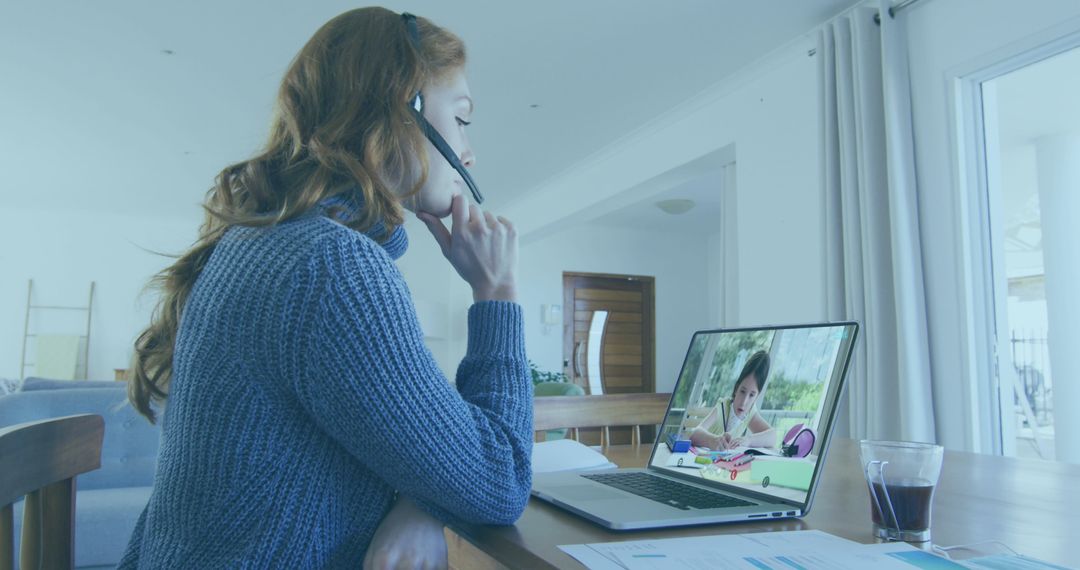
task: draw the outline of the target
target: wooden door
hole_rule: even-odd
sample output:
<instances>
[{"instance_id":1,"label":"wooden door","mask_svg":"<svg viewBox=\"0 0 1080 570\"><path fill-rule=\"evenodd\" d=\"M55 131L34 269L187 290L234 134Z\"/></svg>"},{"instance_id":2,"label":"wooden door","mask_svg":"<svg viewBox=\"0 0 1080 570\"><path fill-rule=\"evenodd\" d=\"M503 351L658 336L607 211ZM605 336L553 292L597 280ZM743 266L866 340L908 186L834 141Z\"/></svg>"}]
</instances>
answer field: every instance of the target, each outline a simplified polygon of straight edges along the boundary
<instances>
[{"instance_id":1,"label":"wooden door","mask_svg":"<svg viewBox=\"0 0 1080 570\"><path fill-rule=\"evenodd\" d=\"M587 367L582 362L584 353L592 347L588 347L589 331L594 312L600 310L609 311L599 350L600 357L601 385L604 394L638 393L655 393L655 369L654 278L646 276L576 273L565 272L564 277L564 301L563 366L567 377L590 393ZM629 430L612 430L612 443L629 442ZM582 430L582 441L592 443L593 435ZM652 430L643 430L642 436L646 442L652 437Z\"/></svg>"}]
</instances>

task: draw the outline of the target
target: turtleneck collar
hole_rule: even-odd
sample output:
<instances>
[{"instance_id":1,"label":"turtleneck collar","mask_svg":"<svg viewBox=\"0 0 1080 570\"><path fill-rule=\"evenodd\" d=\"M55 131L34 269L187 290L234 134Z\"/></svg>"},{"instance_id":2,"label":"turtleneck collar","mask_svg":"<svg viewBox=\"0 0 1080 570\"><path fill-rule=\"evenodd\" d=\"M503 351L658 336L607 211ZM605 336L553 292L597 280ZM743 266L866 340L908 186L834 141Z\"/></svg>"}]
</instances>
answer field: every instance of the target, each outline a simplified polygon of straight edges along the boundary
<instances>
[{"instance_id":1,"label":"turtleneck collar","mask_svg":"<svg viewBox=\"0 0 1080 570\"><path fill-rule=\"evenodd\" d=\"M360 211L362 205L357 201L341 195L336 195L321 201L317 207L319 214L330 218L342 224L347 224L356 218ZM367 231L366 235L380 244L392 259L396 260L403 256L408 247L408 237L403 224L399 225L388 238L385 238L385 226L381 220Z\"/></svg>"}]
</instances>

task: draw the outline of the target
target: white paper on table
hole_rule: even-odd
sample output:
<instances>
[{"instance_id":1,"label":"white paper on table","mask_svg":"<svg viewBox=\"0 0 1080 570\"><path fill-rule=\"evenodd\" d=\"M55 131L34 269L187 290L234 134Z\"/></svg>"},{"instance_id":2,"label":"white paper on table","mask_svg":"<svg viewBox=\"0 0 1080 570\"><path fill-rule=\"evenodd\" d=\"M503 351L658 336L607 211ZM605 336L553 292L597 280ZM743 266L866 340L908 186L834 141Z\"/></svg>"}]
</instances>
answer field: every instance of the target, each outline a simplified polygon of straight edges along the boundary
<instances>
[{"instance_id":1,"label":"white paper on table","mask_svg":"<svg viewBox=\"0 0 1080 570\"><path fill-rule=\"evenodd\" d=\"M760 570L764 568L791 569L794 563L809 570L825 569L834 570L848 570L848 567L829 564L814 565L814 558L820 553L831 553L856 548L859 544L819 531L803 531L771 532L732 535L722 535L702 537L690 537L668 541L641 541L650 544L626 545L612 552L620 561L626 570L687 569L716 570ZM850 570L860 570L866 566L852 566ZM646 549L634 549L635 546L654 547Z\"/></svg>"},{"instance_id":2,"label":"white paper on table","mask_svg":"<svg viewBox=\"0 0 1080 570\"><path fill-rule=\"evenodd\" d=\"M621 563L608 559L602 554L585 544L579 544L575 545L563 545L557 547L591 570L625 570L625 568Z\"/></svg>"},{"instance_id":3,"label":"white paper on table","mask_svg":"<svg viewBox=\"0 0 1080 570\"><path fill-rule=\"evenodd\" d=\"M1059 570L1063 567L1018 555L997 555L958 561L952 561L902 542L861 544L815 530L692 537L558 546L564 551L592 570L665 570L672 569L707 570L790 570L797 567L807 570L861 570L867 568L878 570L981 570L1004 567L1031 570Z\"/></svg>"},{"instance_id":4,"label":"white paper on table","mask_svg":"<svg viewBox=\"0 0 1080 570\"><path fill-rule=\"evenodd\" d=\"M626 570L672 568L700 568L713 570L727 568L745 568L760 570L760 566L754 566L741 559L747 557L806 551L832 552L840 549L849 550L862 545L816 530L799 531L768 532L733 535L721 535L563 546L558 547L592 570ZM587 558L578 557L584 553L590 554ZM584 551L579 547L586 547L590 552ZM598 554L599 558L591 555Z\"/></svg>"},{"instance_id":5,"label":"white paper on table","mask_svg":"<svg viewBox=\"0 0 1080 570\"><path fill-rule=\"evenodd\" d=\"M539 473L578 470L593 470L612 469L618 466L610 462L603 454L579 442L569 439L562 439L553 441L533 443L532 466L534 473Z\"/></svg>"},{"instance_id":6,"label":"white paper on table","mask_svg":"<svg viewBox=\"0 0 1080 570\"><path fill-rule=\"evenodd\" d=\"M794 567L809 570L859 570L870 568L877 570L966 570L964 566L902 543L864 545L848 541L836 542L823 541L816 537L799 536L763 541L754 547L745 544L733 547L714 544L701 548L671 552L655 553L651 558L622 551L616 554L625 570L693 569L740 570L789 570ZM790 534L802 534L814 531L794 531ZM779 533L763 533L755 536L766 536ZM748 539L756 535L737 535Z\"/></svg>"},{"instance_id":7,"label":"white paper on table","mask_svg":"<svg viewBox=\"0 0 1080 570\"><path fill-rule=\"evenodd\" d=\"M946 560L939 558L929 559L934 562L934 569L951 569L986 570L992 568L1008 568L1014 570L1069 570L1065 567L1033 558L1020 554L1011 553L981 554L974 550L975 554L965 559L957 560ZM863 546L870 552L885 554L896 558L907 559L908 563L918 568L931 566L919 566L920 559L934 554L913 547L907 543L899 542L892 542ZM987 543L988 546L1001 543Z\"/></svg>"}]
</instances>

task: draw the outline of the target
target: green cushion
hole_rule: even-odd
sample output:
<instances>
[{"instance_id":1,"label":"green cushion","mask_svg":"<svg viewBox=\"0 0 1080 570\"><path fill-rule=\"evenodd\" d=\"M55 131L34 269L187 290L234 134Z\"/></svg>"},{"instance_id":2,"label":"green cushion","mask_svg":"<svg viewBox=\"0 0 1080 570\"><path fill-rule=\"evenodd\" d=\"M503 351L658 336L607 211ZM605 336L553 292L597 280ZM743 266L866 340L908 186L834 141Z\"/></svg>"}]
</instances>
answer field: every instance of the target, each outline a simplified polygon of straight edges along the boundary
<instances>
[{"instance_id":1,"label":"green cushion","mask_svg":"<svg viewBox=\"0 0 1080 570\"><path fill-rule=\"evenodd\" d=\"M575 384L567 382L541 382L534 385L534 396L581 396L586 394L583 388ZM558 429L556 430L548 430L545 434L545 441L564 439L568 430L566 429Z\"/></svg>"}]
</instances>

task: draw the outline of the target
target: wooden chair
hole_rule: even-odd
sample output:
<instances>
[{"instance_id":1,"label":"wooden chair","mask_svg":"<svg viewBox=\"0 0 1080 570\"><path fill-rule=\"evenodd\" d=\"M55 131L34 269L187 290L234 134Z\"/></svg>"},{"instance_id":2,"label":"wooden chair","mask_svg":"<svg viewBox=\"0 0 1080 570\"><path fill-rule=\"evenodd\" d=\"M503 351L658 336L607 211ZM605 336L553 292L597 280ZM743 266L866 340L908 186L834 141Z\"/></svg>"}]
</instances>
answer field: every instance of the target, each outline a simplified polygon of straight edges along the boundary
<instances>
[{"instance_id":1,"label":"wooden chair","mask_svg":"<svg viewBox=\"0 0 1080 570\"><path fill-rule=\"evenodd\" d=\"M534 426L537 441L541 441L546 429L571 428L573 440L578 440L578 428L601 428L601 445L608 445L610 438L609 427L632 427L631 443L639 446L641 442L640 426L660 425L664 419L671 393L643 393L593 396L555 396L534 398Z\"/></svg>"},{"instance_id":2,"label":"wooden chair","mask_svg":"<svg viewBox=\"0 0 1080 570\"><path fill-rule=\"evenodd\" d=\"M20 568L73 568L74 560L75 476L99 468L104 431L104 420L100 415L86 414L29 422L0 429L0 552L0 570L11 570L14 565L14 503L25 495L20 555Z\"/></svg>"}]
</instances>

